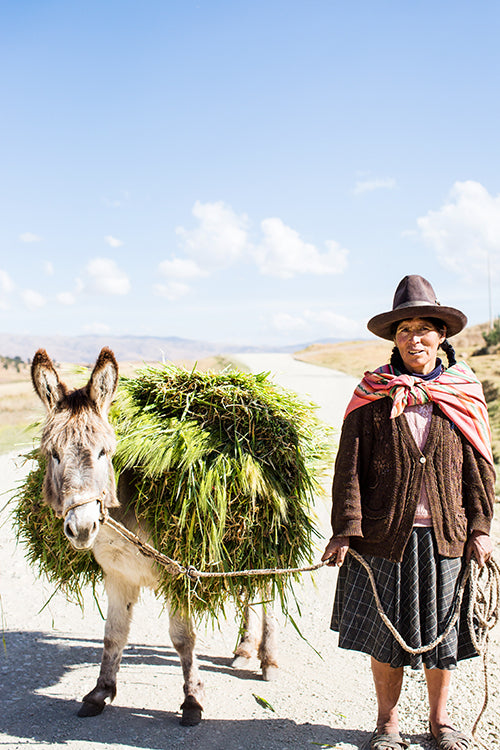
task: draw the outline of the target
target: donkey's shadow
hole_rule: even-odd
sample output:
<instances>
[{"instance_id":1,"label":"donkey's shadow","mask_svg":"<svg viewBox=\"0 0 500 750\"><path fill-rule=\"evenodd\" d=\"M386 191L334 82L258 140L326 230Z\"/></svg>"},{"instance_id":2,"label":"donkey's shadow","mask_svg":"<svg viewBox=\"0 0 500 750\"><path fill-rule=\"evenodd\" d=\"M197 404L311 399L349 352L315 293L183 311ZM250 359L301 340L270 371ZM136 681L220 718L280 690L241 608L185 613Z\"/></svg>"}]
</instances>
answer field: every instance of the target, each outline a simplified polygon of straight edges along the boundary
<instances>
[{"instance_id":1,"label":"donkey's shadow","mask_svg":"<svg viewBox=\"0 0 500 750\"><path fill-rule=\"evenodd\" d=\"M341 741L362 748L367 736L366 732L349 730L314 724L298 724L291 719L273 718L242 720L224 720L207 718L198 726L187 728L180 726L178 712L154 709L108 706L100 716L89 719L77 719L79 700L70 700L47 694L47 688L56 686L74 669L84 664L94 663L102 645L99 641L41 632L6 632L0 659L0 731L5 736L23 740L29 739L49 744L77 742L101 743L105 746L114 744L157 750L179 745L190 750L204 745L209 748L275 748L301 749L309 747L334 746ZM123 664L139 663L154 666L179 666L177 654L172 648L132 645L124 653ZM201 669L218 673L228 673L238 679L259 679L255 673L231 669L229 659L200 655ZM0 746L6 743L0 737Z\"/></svg>"}]
</instances>

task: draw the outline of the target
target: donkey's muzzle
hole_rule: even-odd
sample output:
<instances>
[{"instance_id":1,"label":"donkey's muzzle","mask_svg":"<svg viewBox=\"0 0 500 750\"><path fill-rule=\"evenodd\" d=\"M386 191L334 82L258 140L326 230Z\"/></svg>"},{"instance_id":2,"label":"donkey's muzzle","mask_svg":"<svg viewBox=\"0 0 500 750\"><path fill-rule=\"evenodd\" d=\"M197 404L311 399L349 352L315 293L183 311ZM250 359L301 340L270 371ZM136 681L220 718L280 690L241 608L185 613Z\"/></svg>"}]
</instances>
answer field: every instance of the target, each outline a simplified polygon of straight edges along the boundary
<instances>
[{"instance_id":1,"label":"donkey's muzzle","mask_svg":"<svg viewBox=\"0 0 500 750\"><path fill-rule=\"evenodd\" d=\"M101 504L99 499L94 498L85 502L75 503L69 507L65 513L64 528L64 533L73 546L77 549L87 549L92 547L99 531L101 512Z\"/></svg>"}]
</instances>

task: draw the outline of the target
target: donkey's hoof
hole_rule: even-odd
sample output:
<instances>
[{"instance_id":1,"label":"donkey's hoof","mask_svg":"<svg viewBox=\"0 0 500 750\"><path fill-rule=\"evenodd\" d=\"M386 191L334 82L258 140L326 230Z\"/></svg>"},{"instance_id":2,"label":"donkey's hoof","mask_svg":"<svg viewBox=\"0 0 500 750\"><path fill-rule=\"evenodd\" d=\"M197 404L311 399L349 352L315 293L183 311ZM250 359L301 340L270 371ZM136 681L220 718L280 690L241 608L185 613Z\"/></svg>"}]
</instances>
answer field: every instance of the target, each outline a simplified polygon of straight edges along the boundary
<instances>
[{"instance_id":1,"label":"donkey's hoof","mask_svg":"<svg viewBox=\"0 0 500 750\"><path fill-rule=\"evenodd\" d=\"M265 681L273 681L277 679L279 674L279 669L277 665L261 665L262 675L262 679Z\"/></svg>"},{"instance_id":2,"label":"donkey's hoof","mask_svg":"<svg viewBox=\"0 0 500 750\"><path fill-rule=\"evenodd\" d=\"M236 655L231 664L232 668L237 669L249 669L249 665L251 660L251 656L241 655Z\"/></svg>"},{"instance_id":3,"label":"donkey's hoof","mask_svg":"<svg viewBox=\"0 0 500 750\"><path fill-rule=\"evenodd\" d=\"M112 701L116 695L116 683L107 683L103 680L99 680L95 688L83 697L83 701L77 715L80 717L85 717L96 716L102 713L106 705L106 699L108 698Z\"/></svg>"},{"instance_id":4,"label":"donkey's hoof","mask_svg":"<svg viewBox=\"0 0 500 750\"><path fill-rule=\"evenodd\" d=\"M78 717L85 717L96 716L102 713L105 707L105 702L99 703L87 701L84 701L81 706L77 714Z\"/></svg>"},{"instance_id":5,"label":"donkey's hoof","mask_svg":"<svg viewBox=\"0 0 500 750\"><path fill-rule=\"evenodd\" d=\"M202 719L202 714L203 708L193 696L187 696L181 707L182 711L182 716L180 722L181 726L193 726L199 724Z\"/></svg>"}]
</instances>

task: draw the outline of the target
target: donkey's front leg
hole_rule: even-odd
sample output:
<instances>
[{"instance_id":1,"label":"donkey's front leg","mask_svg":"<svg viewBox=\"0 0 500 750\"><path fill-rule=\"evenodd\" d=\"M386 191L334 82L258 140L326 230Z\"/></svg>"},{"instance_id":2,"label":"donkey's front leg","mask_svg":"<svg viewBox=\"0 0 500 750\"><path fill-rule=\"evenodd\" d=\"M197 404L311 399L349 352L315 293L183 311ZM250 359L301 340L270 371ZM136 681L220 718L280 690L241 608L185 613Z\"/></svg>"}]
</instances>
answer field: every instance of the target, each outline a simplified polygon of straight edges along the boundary
<instances>
[{"instance_id":1,"label":"donkey's front leg","mask_svg":"<svg viewBox=\"0 0 500 750\"><path fill-rule=\"evenodd\" d=\"M133 607L138 599L140 588L125 581L108 575L105 580L106 591L108 598L108 610L105 628L104 646L99 677L95 688L83 698L83 703L78 713L80 717L94 716L99 714L104 710L106 698L113 700L116 694L116 677L121 661L123 650L127 643Z\"/></svg>"},{"instance_id":2,"label":"donkey's front leg","mask_svg":"<svg viewBox=\"0 0 500 750\"><path fill-rule=\"evenodd\" d=\"M203 684L200 677L194 648L195 648L196 635L193 624L190 618L184 617L178 612L169 612L170 621L169 626L170 637L175 648L179 655L183 672L184 682L184 691L185 699L181 707L182 711L181 725L186 726L196 725L201 721L203 708L201 702L203 698Z\"/></svg>"}]
</instances>

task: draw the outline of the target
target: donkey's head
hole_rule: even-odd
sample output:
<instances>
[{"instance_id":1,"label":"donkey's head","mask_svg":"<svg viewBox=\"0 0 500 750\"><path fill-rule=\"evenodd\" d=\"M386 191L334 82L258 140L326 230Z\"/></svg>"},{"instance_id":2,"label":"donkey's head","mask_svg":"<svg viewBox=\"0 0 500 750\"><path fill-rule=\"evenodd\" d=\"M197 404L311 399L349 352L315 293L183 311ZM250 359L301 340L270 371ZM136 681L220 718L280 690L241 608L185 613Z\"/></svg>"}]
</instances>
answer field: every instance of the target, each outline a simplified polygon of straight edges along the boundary
<instances>
[{"instance_id":1,"label":"donkey's head","mask_svg":"<svg viewBox=\"0 0 500 750\"><path fill-rule=\"evenodd\" d=\"M43 489L45 500L58 516L64 518L64 532L76 549L91 548L98 533L101 505L109 507L117 504L114 476L111 458L116 446L114 432L108 421L108 413L116 388L118 377L118 366L111 349L103 348L96 362L88 383L82 388L70 391L60 380L52 362L43 348L38 350L33 360L31 371L34 388L48 411L40 446L47 460Z\"/></svg>"}]
</instances>

